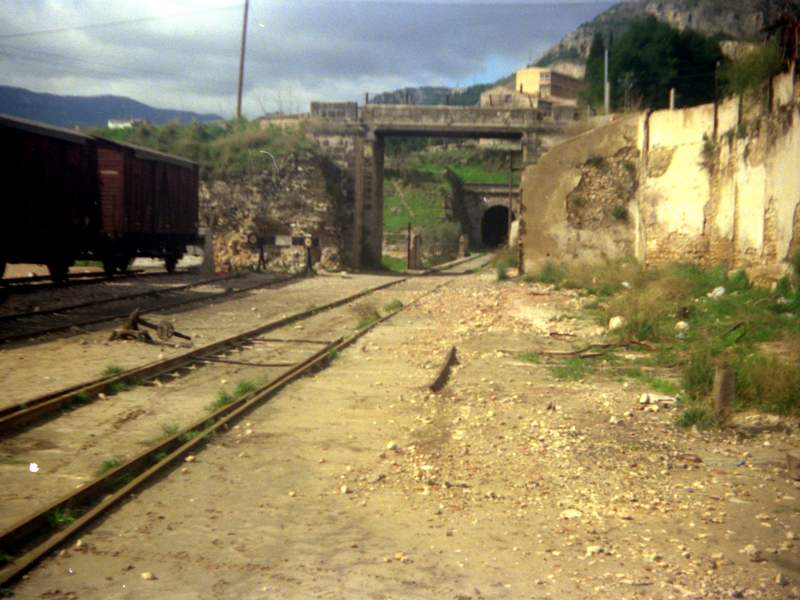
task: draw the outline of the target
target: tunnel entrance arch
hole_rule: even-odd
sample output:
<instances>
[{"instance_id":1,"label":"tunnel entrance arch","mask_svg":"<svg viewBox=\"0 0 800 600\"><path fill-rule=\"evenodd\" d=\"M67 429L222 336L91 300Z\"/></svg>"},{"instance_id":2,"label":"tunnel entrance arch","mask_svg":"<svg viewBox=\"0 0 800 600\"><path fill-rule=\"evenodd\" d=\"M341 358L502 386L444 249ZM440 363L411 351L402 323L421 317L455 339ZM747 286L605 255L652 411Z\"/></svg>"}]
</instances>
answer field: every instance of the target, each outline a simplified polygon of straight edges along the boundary
<instances>
[{"instance_id":1,"label":"tunnel entrance arch","mask_svg":"<svg viewBox=\"0 0 800 600\"><path fill-rule=\"evenodd\" d=\"M509 209L507 206L497 205L489 208L484 212L481 221L481 241L484 245L494 248L502 246L508 243L509 231L509 223L516 218L512 212L509 219Z\"/></svg>"}]
</instances>

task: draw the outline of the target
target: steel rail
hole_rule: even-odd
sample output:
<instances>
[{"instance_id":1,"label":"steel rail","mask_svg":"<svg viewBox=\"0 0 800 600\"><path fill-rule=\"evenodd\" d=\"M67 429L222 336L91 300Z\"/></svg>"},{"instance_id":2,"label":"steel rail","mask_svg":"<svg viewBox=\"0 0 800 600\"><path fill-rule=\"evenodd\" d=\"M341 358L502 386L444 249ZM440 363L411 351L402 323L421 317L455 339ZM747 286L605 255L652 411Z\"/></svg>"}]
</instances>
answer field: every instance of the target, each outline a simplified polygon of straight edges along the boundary
<instances>
[{"instance_id":1,"label":"steel rail","mask_svg":"<svg viewBox=\"0 0 800 600\"><path fill-rule=\"evenodd\" d=\"M66 495L16 523L0 533L0 548L27 547L34 546L0 572L0 585L11 583L28 571L45 556L144 483L185 455L189 451L205 442L215 433L223 428L228 428L232 422L265 401L276 392L301 375L328 358L331 352L342 345L340 338L301 362L297 363L271 382L210 414L181 431L150 447L125 463L114 468L75 491ZM96 503L65 529L48 535L49 516L56 511L66 509L81 510ZM110 496L103 498L101 494L109 492ZM122 484L131 476L131 481Z\"/></svg>"},{"instance_id":2,"label":"steel rail","mask_svg":"<svg viewBox=\"0 0 800 600\"><path fill-rule=\"evenodd\" d=\"M0 437L15 428L19 427L65 407L90 403L92 398L117 382L151 379L162 374L176 370L182 366L206 359L229 347L243 344L267 332L351 302L368 294L402 282L406 278L401 278L334 301L323 306L310 309L287 316L250 330L206 345L174 357L168 358L131 369L122 373L104 377L81 383L0 409Z\"/></svg>"},{"instance_id":3,"label":"steel rail","mask_svg":"<svg viewBox=\"0 0 800 600\"><path fill-rule=\"evenodd\" d=\"M140 311L144 314L169 309L188 304L223 297L227 298L259 288L286 282L299 276L292 275L288 276L282 276L274 280L262 282L236 290L224 293L210 293L197 297L187 298L152 308L152 309ZM16 334L0 337L0 342L18 341L51 333L55 333L76 327L84 327L123 318L128 315L115 314L109 316L97 317L78 322L60 325L41 330ZM150 295L151 291L100 301L95 301L82 304L54 309L48 312L63 312L92 305L127 300L138 297ZM179 288L172 288L163 292L167 293L176 290L188 288L202 284L188 284ZM45 311L30 313L26 313L24 317L44 315ZM231 275L225 279L235 276Z\"/></svg>"},{"instance_id":4,"label":"steel rail","mask_svg":"<svg viewBox=\"0 0 800 600\"><path fill-rule=\"evenodd\" d=\"M38 289L48 289L59 286L52 282L52 277L49 275L38 275L40 276L6 278L0 279L0 286L3 286L14 293L25 293L17 291L21 288L29 287L34 290ZM123 279L147 273L142 269L136 269L119 273L115 273L110 277L102 271L81 272L75 273L68 273L67 278L67 283L76 283L83 284L112 279ZM180 273L186 273L183 269Z\"/></svg>"},{"instance_id":5,"label":"steel rail","mask_svg":"<svg viewBox=\"0 0 800 600\"><path fill-rule=\"evenodd\" d=\"M83 308L116 301L122 301L150 295L154 290L143 291L104 299L93 300L69 305L65 305L43 310L23 312L0 316L0 322L6 322L28 317L39 316ZM162 290L158 290L159 293L170 293L180 291L194 287L227 280L236 276L236 273L211 278Z\"/></svg>"},{"instance_id":6,"label":"steel rail","mask_svg":"<svg viewBox=\"0 0 800 600\"><path fill-rule=\"evenodd\" d=\"M179 432L150 447L125 463L114 468L87 484L23 519L0 533L0 549L12 546L28 548L25 552L0 571L0 586L15 582L45 557L78 533L90 523L124 499L135 490L167 469L194 449L199 449L217 432L229 429L232 424L269 399L278 391L308 371L332 360L337 354L376 327L449 283L443 282L392 312L366 326L347 339L340 338L285 371L273 381L221 408ZM54 511L68 507L75 508L87 507L86 512L61 531L47 533L49 515ZM402 278L313 310L307 311L280 321L292 322L302 315L311 315L346 303L362 296L407 280ZM104 498L99 494L111 491L111 495ZM242 334L231 339L241 338Z\"/></svg>"}]
</instances>

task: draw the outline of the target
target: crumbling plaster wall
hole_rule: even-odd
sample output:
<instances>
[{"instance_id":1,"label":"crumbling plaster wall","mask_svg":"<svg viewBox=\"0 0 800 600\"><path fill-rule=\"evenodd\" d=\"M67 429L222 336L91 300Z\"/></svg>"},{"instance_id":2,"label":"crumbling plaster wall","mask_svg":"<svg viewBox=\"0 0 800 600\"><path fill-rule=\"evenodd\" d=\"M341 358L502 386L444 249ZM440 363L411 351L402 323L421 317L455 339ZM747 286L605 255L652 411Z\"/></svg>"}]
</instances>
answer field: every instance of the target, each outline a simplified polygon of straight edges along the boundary
<instances>
[{"instance_id":1,"label":"crumbling plaster wall","mask_svg":"<svg viewBox=\"0 0 800 600\"><path fill-rule=\"evenodd\" d=\"M545 261L596 260L633 254L646 266L656 266L675 261L746 268L751 278L764 284L789 272L789 259L800 250L800 111L795 103L792 73L775 79L770 107L768 98L734 99L717 106L715 139L715 105L640 114L613 121L552 148L537 163L526 167L522 176L522 264L526 272L535 273ZM628 220L589 229L568 217L569 199L577 193L586 161L596 157L611 158L623 151L634 157L639 184L633 201L627 202ZM591 195L582 190L582 199L608 197L608 184L597 178Z\"/></svg>"},{"instance_id":2,"label":"crumbling plaster wall","mask_svg":"<svg viewBox=\"0 0 800 600\"><path fill-rule=\"evenodd\" d=\"M776 78L773 89L773 106L769 107L767 98L735 98L718 106L715 138L714 105L706 105L678 111L659 111L642 117L641 136L644 176L639 195L640 220L637 224L637 258L649 267L676 261L745 268L752 279L762 284L772 281L790 272L789 261L799 243L796 216L800 199L800 172L797 167L800 150L798 108L793 102L792 74Z\"/></svg>"},{"instance_id":3,"label":"crumbling plaster wall","mask_svg":"<svg viewBox=\"0 0 800 600\"><path fill-rule=\"evenodd\" d=\"M585 164L596 157L613 157L622 148L637 146L639 119L638 115L631 115L611 122L571 138L552 148L535 163L525 166L521 178L522 199L520 233L524 271L533 274L548 260L565 261L573 260L598 261L606 256L610 257L633 253L633 244L630 226L623 223L611 225L605 229L576 229L568 223L568 198L583 180ZM638 216L635 205L628 207L630 220L637 220Z\"/></svg>"}]
</instances>

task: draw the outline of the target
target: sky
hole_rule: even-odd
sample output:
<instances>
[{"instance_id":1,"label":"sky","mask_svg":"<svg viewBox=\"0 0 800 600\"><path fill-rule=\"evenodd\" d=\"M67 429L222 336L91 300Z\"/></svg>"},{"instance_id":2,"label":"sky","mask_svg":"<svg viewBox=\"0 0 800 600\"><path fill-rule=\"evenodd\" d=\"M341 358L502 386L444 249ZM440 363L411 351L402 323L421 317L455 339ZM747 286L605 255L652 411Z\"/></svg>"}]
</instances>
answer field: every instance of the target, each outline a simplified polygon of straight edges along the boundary
<instances>
[{"instance_id":1,"label":"sky","mask_svg":"<svg viewBox=\"0 0 800 600\"><path fill-rule=\"evenodd\" d=\"M494 82L529 64L573 30L616 3L596 0L530 0L513 2L501 0L250 0L247 22L242 114L251 119L270 112L307 112L311 101L364 103L365 96L410 87L433 86L455 87ZM0 84L39 92L83 96L110 95L126 96L155 107L218 114L226 118L235 116L245 1L213 0L4 0L0 17Z\"/></svg>"}]
</instances>

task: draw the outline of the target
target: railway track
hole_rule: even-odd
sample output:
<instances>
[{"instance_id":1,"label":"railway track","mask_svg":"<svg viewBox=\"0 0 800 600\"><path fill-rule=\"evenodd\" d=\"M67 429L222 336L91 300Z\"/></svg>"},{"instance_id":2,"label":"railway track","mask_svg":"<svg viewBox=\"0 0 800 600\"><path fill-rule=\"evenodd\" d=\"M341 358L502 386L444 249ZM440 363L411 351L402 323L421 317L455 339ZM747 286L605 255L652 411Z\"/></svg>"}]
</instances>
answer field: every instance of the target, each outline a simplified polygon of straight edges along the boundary
<instances>
[{"instance_id":1,"label":"railway track","mask_svg":"<svg viewBox=\"0 0 800 600\"><path fill-rule=\"evenodd\" d=\"M310 370L320 366L372 328L453 279L446 278L406 280L398 278L315 308L299 312L173 358L66 389L47 398L34 399L4 410L0 418L3 436L8 436L14 428L51 414L71 400L89 401L113 384L138 379L154 382L183 373L202 371L200 364L212 369L237 367L252 370L266 370L271 374L269 382L234 396L211 412L198 419L196 413L190 424L153 443L127 460L52 502L38 501L40 508L0 532L0 555L9 558L9 563L0 573L0 588L16 580L46 555L56 549L90 522L119 502L137 488L192 452L196 452L213 435L223 432L285 385ZM353 328L352 304L391 288L394 295L404 285L412 285L411 289L401 291L411 299L405 303L392 302L384 312ZM257 350L265 345L281 347L264 360ZM78 517L66 527L59 527L59 517L67 512ZM340 329L346 320L348 334L330 340L330 331ZM305 334L302 339L291 336L301 326ZM272 337L264 337L267 332L277 332ZM424 281L421 292L419 281Z\"/></svg>"},{"instance_id":2,"label":"railway track","mask_svg":"<svg viewBox=\"0 0 800 600\"><path fill-rule=\"evenodd\" d=\"M137 268L115 273L109 277L104 271L74 272L68 273L65 283L55 283L50 275L33 275L26 277L12 277L0 279L0 289L10 294L26 294L55 289L62 289L66 286L79 286L118 280L122 280L144 276L151 277L168 277L190 273L192 268L176 268L173 273Z\"/></svg>"},{"instance_id":3,"label":"railway track","mask_svg":"<svg viewBox=\"0 0 800 600\"><path fill-rule=\"evenodd\" d=\"M3 287L13 293L28 293L56 287L63 287L63 284L59 286L53 282L51 277L47 275L41 275L35 276L33 275L29 277L22 277L6 278L0 279L0 287ZM71 273L67 274L67 284L82 284L93 283L104 280L113 279L120 279L140 275L144 272L138 269L115 274L111 277L102 272L93 272Z\"/></svg>"},{"instance_id":4,"label":"railway track","mask_svg":"<svg viewBox=\"0 0 800 600\"><path fill-rule=\"evenodd\" d=\"M39 310L32 310L0 315L0 343L18 341L53 333L91 326L127 317L135 308L140 308L145 313L170 309L187 304L247 292L257 288L287 281L293 277L283 274L267 274L255 283L244 281L235 273L180 285L153 287L139 292L116 294L102 298L55 306Z\"/></svg>"}]
</instances>

